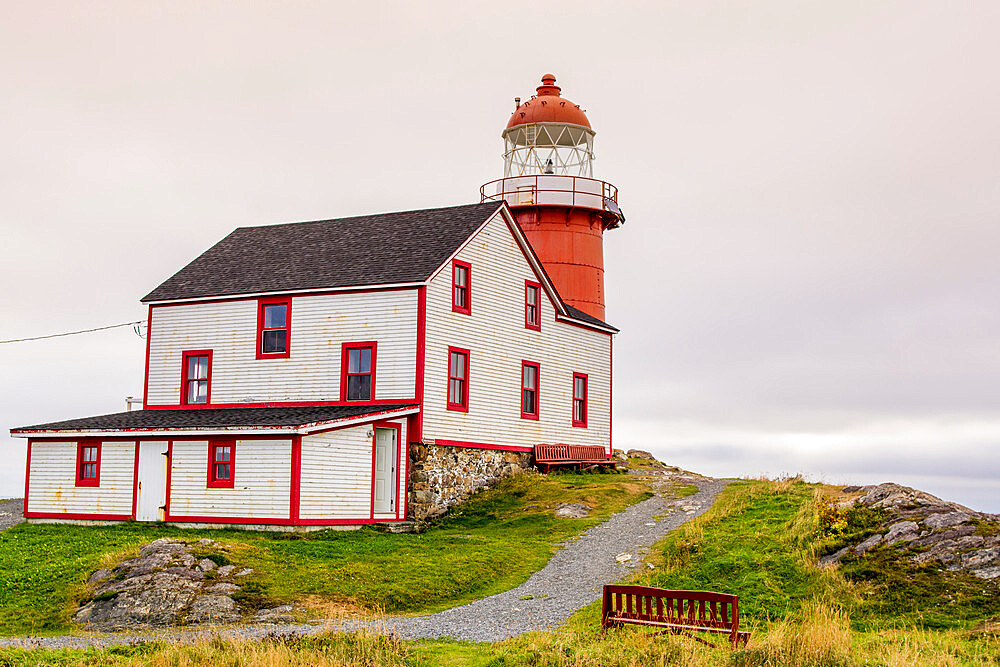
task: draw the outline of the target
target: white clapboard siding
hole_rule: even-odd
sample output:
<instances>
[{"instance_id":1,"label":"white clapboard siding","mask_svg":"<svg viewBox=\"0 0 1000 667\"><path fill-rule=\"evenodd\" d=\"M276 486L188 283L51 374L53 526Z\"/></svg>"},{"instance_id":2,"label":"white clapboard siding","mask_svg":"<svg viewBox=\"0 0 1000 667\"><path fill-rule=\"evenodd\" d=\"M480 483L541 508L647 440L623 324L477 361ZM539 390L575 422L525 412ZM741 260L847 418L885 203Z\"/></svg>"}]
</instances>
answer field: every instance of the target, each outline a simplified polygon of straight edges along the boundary
<instances>
[{"instance_id":1,"label":"white clapboard siding","mask_svg":"<svg viewBox=\"0 0 1000 667\"><path fill-rule=\"evenodd\" d=\"M62 442L34 441L31 446L28 503L27 511L47 513L131 515L132 509L135 446L135 442L102 442L101 447L99 476L100 487L75 487L78 442Z\"/></svg>"},{"instance_id":2,"label":"white clapboard siding","mask_svg":"<svg viewBox=\"0 0 1000 667\"><path fill-rule=\"evenodd\" d=\"M415 382L417 293L415 289L372 292L340 293L294 297L291 310L290 353L289 358L256 359L257 299L162 306L152 308L147 402L152 405L178 405L180 395L183 351L212 349L211 400L213 404L283 401L340 401L342 343L360 341L377 341L375 400L413 399Z\"/></svg>"},{"instance_id":3,"label":"white clapboard siding","mask_svg":"<svg viewBox=\"0 0 1000 667\"><path fill-rule=\"evenodd\" d=\"M366 424L302 437L299 517L303 519L370 519L372 490L373 424ZM404 472L406 463L406 419L392 421L402 425L398 502L402 503L405 497L406 483ZM376 518L395 518L395 514L377 514Z\"/></svg>"},{"instance_id":4,"label":"white clapboard siding","mask_svg":"<svg viewBox=\"0 0 1000 667\"><path fill-rule=\"evenodd\" d=\"M438 273L428 285L427 304L423 438L426 443L440 439L520 446L548 443L588 444L609 447L610 423L611 339L610 335L554 321L555 309L543 292L540 332L524 328L524 300L525 280L537 280L503 218L498 214L459 252L457 259L471 263L471 316L452 312L452 272L450 266ZM448 346L470 349L469 413L447 411ZM520 419L521 360L539 363L539 420ZM572 427L572 373L587 373L589 383L588 428Z\"/></svg>"},{"instance_id":5,"label":"white clapboard siding","mask_svg":"<svg viewBox=\"0 0 1000 667\"><path fill-rule=\"evenodd\" d=\"M207 488L209 441L173 441L172 448L170 486L170 515L175 516L266 518L288 518L290 507L291 440L236 440L233 466L234 488Z\"/></svg>"}]
</instances>

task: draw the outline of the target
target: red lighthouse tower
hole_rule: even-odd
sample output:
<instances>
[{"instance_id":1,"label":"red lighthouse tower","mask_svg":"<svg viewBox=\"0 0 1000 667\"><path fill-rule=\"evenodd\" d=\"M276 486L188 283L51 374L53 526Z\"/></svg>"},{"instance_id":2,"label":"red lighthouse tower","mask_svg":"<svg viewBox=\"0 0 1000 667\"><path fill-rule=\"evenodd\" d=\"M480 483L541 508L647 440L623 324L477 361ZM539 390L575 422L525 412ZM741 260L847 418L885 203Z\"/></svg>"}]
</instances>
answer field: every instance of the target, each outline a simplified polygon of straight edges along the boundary
<instances>
[{"instance_id":1,"label":"red lighthouse tower","mask_svg":"<svg viewBox=\"0 0 1000 667\"><path fill-rule=\"evenodd\" d=\"M624 221L617 199L617 187L592 177L594 131L580 106L563 97L553 75L545 74L531 99L523 103L515 97L516 107L502 135L505 143L504 178L489 182L480 188L482 201L506 200L562 297L568 304L602 320L605 316L603 252L603 232L619 227Z\"/></svg>"}]
</instances>

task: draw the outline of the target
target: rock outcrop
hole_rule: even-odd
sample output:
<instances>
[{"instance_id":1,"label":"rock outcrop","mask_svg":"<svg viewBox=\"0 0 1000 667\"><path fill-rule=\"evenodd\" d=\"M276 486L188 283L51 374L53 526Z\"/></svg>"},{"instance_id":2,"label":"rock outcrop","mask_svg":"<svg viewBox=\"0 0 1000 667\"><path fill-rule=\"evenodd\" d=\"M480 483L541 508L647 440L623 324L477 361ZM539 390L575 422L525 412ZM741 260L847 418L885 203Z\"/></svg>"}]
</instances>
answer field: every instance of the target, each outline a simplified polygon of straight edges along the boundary
<instances>
[{"instance_id":1,"label":"rock outcrop","mask_svg":"<svg viewBox=\"0 0 1000 667\"><path fill-rule=\"evenodd\" d=\"M242 589L247 577L254 570L227 564L217 568L217 561L226 562L224 547L211 540L203 539L195 543L167 538L161 538L140 548L136 556L123 561L111 569L99 569L89 577L90 598L75 614L74 621L100 630L120 630L134 628L188 624L228 623L241 621L248 612L232 597ZM269 622L289 616L291 608L280 607L273 610L252 610L251 621ZM194 550L215 552L199 559Z\"/></svg>"},{"instance_id":2,"label":"rock outcrop","mask_svg":"<svg viewBox=\"0 0 1000 667\"><path fill-rule=\"evenodd\" d=\"M920 564L936 562L945 566L948 570L966 572L983 579L994 579L1000 576L1000 516L977 512L956 503L945 501L930 494L894 483L886 483L874 486L844 488L843 493L862 493L858 497L840 502L841 509L860 506L884 510L887 519L878 531L857 544L847 546L819 560L820 567L832 566L849 553L862 555L879 546L908 552L913 561Z\"/></svg>"}]
</instances>

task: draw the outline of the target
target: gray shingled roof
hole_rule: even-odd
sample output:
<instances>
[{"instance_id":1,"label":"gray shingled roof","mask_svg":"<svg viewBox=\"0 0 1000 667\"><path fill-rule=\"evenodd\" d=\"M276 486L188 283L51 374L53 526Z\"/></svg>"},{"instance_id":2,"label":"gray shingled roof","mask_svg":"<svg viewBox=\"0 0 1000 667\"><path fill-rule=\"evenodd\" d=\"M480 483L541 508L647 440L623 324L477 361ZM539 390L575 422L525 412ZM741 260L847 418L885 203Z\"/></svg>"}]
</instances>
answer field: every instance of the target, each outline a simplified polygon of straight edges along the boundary
<instances>
[{"instance_id":1,"label":"gray shingled roof","mask_svg":"<svg viewBox=\"0 0 1000 667\"><path fill-rule=\"evenodd\" d=\"M397 405L380 405L288 407L173 409L140 410L89 417L16 428L11 432L28 431L124 430L140 429L170 430L254 427L293 427L315 423L382 413L416 406L416 404L401 404Z\"/></svg>"},{"instance_id":2,"label":"gray shingled roof","mask_svg":"<svg viewBox=\"0 0 1000 667\"><path fill-rule=\"evenodd\" d=\"M568 304L564 304L570 317L585 322L609 328L617 332L619 330L611 325L583 311Z\"/></svg>"},{"instance_id":3,"label":"gray shingled roof","mask_svg":"<svg viewBox=\"0 0 1000 667\"><path fill-rule=\"evenodd\" d=\"M423 281L455 251L476 229L499 209L501 204L493 202L452 207L370 215L330 220L238 228L144 297L142 302L281 291L416 282Z\"/></svg>"}]
</instances>

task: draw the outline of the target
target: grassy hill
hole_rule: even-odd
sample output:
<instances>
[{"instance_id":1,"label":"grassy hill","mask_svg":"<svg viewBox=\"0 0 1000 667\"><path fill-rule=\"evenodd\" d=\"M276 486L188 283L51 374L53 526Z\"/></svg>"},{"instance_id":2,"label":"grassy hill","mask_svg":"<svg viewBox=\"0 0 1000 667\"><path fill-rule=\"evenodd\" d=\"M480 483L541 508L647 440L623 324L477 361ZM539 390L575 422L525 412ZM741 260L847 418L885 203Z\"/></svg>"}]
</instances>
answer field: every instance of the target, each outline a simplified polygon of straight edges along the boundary
<instances>
[{"instance_id":1,"label":"grassy hill","mask_svg":"<svg viewBox=\"0 0 1000 667\"><path fill-rule=\"evenodd\" d=\"M1000 596L996 584L930 566L916 567L897 552L876 548L864 556L845 561L840 568L821 570L815 567L817 556L832 546L819 515L834 489L797 480L772 481L756 480L730 484L709 512L666 537L650 557L655 569L645 569L634 581L654 586L734 592L740 595L741 625L754 632L749 647L738 651L705 648L683 637L651 636L636 628L599 633L599 602L580 611L560 631L533 633L495 644L432 641L404 642L368 634L331 634L292 640L274 638L264 642L208 642L188 646L146 645L117 649L78 651L0 651L0 664L327 665L580 665L592 666L659 665L1000 665L1000 629L994 620L1000 611ZM543 492L518 480L478 497L440 527L440 539L470 536L455 541L456 549L471 539L490 539L505 530L537 549L539 563L551 547L543 535L568 534L557 522L544 524L540 535L521 519L540 494L571 492L590 495L604 486L604 512L640 497L641 490L611 490L633 479L587 475L545 478ZM505 588L527 577L525 570L498 572ZM463 587L449 599L458 599L501 586L494 582L485 588ZM398 608L415 608L417 604L400 600ZM403 536L372 536L392 540Z\"/></svg>"}]
</instances>

